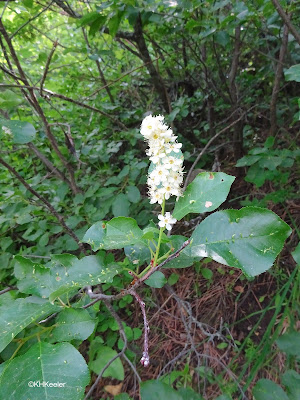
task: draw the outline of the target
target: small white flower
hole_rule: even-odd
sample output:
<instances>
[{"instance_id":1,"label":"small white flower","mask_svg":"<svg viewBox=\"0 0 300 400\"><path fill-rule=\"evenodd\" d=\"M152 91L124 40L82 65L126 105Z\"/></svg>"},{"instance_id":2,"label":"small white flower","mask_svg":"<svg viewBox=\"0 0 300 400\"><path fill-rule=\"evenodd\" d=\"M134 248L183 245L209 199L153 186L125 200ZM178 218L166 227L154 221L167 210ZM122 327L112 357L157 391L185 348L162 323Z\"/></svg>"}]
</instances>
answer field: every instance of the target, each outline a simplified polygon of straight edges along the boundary
<instances>
[{"instance_id":1,"label":"small white flower","mask_svg":"<svg viewBox=\"0 0 300 400\"><path fill-rule=\"evenodd\" d=\"M166 228L169 232L172 228L172 225L176 223L177 221L175 218L174 219L170 213L171 212L166 212L165 216L161 215L163 214L158 215L159 223L158 222L159 227L163 228L166 227Z\"/></svg>"},{"instance_id":2,"label":"small white flower","mask_svg":"<svg viewBox=\"0 0 300 400\"><path fill-rule=\"evenodd\" d=\"M141 127L141 133L150 146L146 152L152 162L154 169L149 173L147 183L149 188L150 204L157 203L162 204L164 199L168 200L173 195L178 197L182 195L182 192L180 186L183 180L183 156L179 157L182 144L176 141L177 136L174 135L172 130L168 126L164 124L164 117L159 115L155 117L149 114L142 122ZM171 156L172 152L179 153L177 157Z\"/></svg>"},{"instance_id":3,"label":"small white flower","mask_svg":"<svg viewBox=\"0 0 300 400\"><path fill-rule=\"evenodd\" d=\"M175 172L180 170L182 166L183 160L180 158L176 158L172 156L167 156L162 159L163 164L166 169L170 169L174 171Z\"/></svg>"},{"instance_id":4,"label":"small white flower","mask_svg":"<svg viewBox=\"0 0 300 400\"><path fill-rule=\"evenodd\" d=\"M166 153L168 154L172 152L178 153L180 150L182 146L182 143L177 143L173 142L175 143L168 143L166 146Z\"/></svg>"}]
</instances>

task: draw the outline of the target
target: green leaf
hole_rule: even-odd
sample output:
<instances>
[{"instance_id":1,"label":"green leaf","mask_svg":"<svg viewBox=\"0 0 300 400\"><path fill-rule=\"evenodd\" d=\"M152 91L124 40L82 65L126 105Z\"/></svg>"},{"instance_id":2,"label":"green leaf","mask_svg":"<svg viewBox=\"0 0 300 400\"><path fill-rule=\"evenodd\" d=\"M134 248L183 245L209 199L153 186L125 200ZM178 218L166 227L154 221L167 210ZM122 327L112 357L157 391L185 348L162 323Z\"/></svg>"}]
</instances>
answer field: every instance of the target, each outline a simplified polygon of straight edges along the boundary
<instances>
[{"instance_id":1,"label":"green leaf","mask_svg":"<svg viewBox=\"0 0 300 400\"><path fill-rule=\"evenodd\" d=\"M34 400L46 399L82 400L86 386L89 382L90 378L88 369L84 359L80 353L69 343L61 343L53 345L45 342L38 342L28 351L23 355L15 358L11 362L7 363L0 377L0 397L4 399L27 399ZM47 386L33 387L28 386L30 382L36 382L58 384L62 384L62 387L51 387Z\"/></svg>"},{"instance_id":2,"label":"green leaf","mask_svg":"<svg viewBox=\"0 0 300 400\"><path fill-rule=\"evenodd\" d=\"M143 234L142 230L138 227L137 223L134 219L126 217L117 217L107 222L106 227L106 235L104 239L104 248L108 250L111 249L120 249L126 246L132 245L140 242Z\"/></svg>"},{"instance_id":3,"label":"green leaf","mask_svg":"<svg viewBox=\"0 0 300 400\"><path fill-rule=\"evenodd\" d=\"M117 195L112 205L112 211L114 216L117 217L122 216L127 217L129 213L129 210L130 204L126 195L122 193L118 195Z\"/></svg>"},{"instance_id":4,"label":"green leaf","mask_svg":"<svg viewBox=\"0 0 300 400\"><path fill-rule=\"evenodd\" d=\"M162 288L165 284L167 281L167 280L162 272L158 271L156 271L146 280L145 281L146 284L151 287L156 288Z\"/></svg>"},{"instance_id":5,"label":"green leaf","mask_svg":"<svg viewBox=\"0 0 300 400\"><path fill-rule=\"evenodd\" d=\"M15 108L24 101L19 97L16 93L9 89L3 90L5 91L0 92L0 108L10 110Z\"/></svg>"},{"instance_id":6,"label":"green leaf","mask_svg":"<svg viewBox=\"0 0 300 400\"><path fill-rule=\"evenodd\" d=\"M106 265L103 255L96 255L84 257L79 260L74 256L67 254L52 256L52 262L45 266L33 263L29 260L23 257L17 256L16 258L17 262L15 266L15 275L18 280L17 286L22 293L34 294L44 298L48 297L52 302L58 297L73 290L75 290L87 285L95 285L101 283L112 282L114 276L118 273L119 267L114 264Z\"/></svg>"},{"instance_id":7,"label":"green leaf","mask_svg":"<svg viewBox=\"0 0 300 400\"><path fill-rule=\"evenodd\" d=\"M291 67L284 72L285 76L285 79L288 81L293 81L300 82L300 64L298 64Z\"/></svg>"},{"instance_id":8,"label":"green leaf","mask_svg":"<svg viewBox=\"0 0 300 400\"><path fill-rule=\"evenodd\" d=\"M99 374L104 367L117 353L117 352L109 347L100 345L97 351L97 355L96 360L90 362L90 366L93 372ZM120 358L118 358L104 371L103 377L110 377L115 378L119 380L124 380L124 369Z\"/></svg>"},{"instance_id":9,"label":"green leaf","mask_svg":"<svg viewBox=\"0 0 300 400\"><path fill-rule=\"evenodd\" d=\"M256 207L246 207L239 210L226 210L217 212L211 215L198 225L191 237L192 244L182 251L192 256L209 257L220 263L233 267L241 268L245 274L252 277L264 272L271 267L276 257L280 252L287 237L291 234L291 230L289 226L279 218L276 214L269 210Z\"/></svg>"},{"instance_id":10,"label":"green leaf","mask_svg":"<svg viewBox=\"0 0 300 400\"><path fill-rule=\"evenodd\" d=\"M216 32L215 37L216 42L224 47L226 47L230 41L230 35L225 31L218 31L220 32Z\"/></svg>"},{"instance_id":11,"label":"green leaf","mask_svg":"<svg viewBox=\"0 0 300 400\"><path fill-rule=\"evenodd\" d=\"M96 251L104 247L104 238L106 233L105 229L106 227L105 222L101 221L98 221L89 228L85 234L82 240L83 243L87 243L91 245L93 251Z\"/></svg>"},{"instance_id":12,"label":"green leaf","mask_svg":"<svg viewBox=\"0 0 300 400\"><path fill-rule=\"evenodd\" d=\"M181 395L182 399L183 400L203 400L203 397L199 394L193 391L190 387L184 388L183 387L179 389L178 392Z\"/></svg>"},{"instance_id":13,"label":"green leaf","mask_svg":"<svg viewBox=\"0 0 300 400\"><path fill-rule=\"evenodd\" d=\"M178 257L175 258L166 264L164 268L184 268L189 267L202 258L203 257L194 257L191 255L190 248L191 245L189 245L180 253ZM173 249L172 253L179 249L182 245L187 239L186 237L179 235L174 235L170 237L170 242L162 246L162 251L163 249L165 254L168 250Z\"/></svg>"},{"instance_id":14,"label":"green leaf","mask_svg":"<svg viewBox=\"0 0 300 400\"><path fill-rule=\"evenodd\" d=\"M141 383L141 390L140 388L141 394L141 399L144 400L154 400L152 399L159 400L182 400L182 396L172 388L166 384L160 381L154 380L151 380Z\"/></svg>"},{"instance_id":15,"label":"green leaf","mask_svg":"<svg viewBox=\"0 0 300 400\"><path fill-rule=\"evenodd\" d=\"M293 252L291 253L294 259L298 266L299 264L300 266L300 241L297 246Z\"/></svg>"},{"instance_id":16,"label":"green leaf","mask_svg":"<svg viewBox=\"0 0 300 400\"><path fill-rule=\"evenodd\" d=\"M205 267L206 268L201 268L201 273L204 278L208 280L212 279L213 275L213 273L210 269Z\"/></svg>"},{"instance_id":17,"label":"green leaf","mask_svg":"<svg viewBox=\"0 0 300 400\"><path fill-rule=\"evenodd\" d=\"M284 352L288 355L295 356L300 359L300 332L295 331L293 332L285 333L276 340L276 342L280 350Z\"/></svg>"},{"instance_id":18,"label":"green leaf","mask_svg":"<svg viewBox=\"0 0 300 400\"><path fill-rule=\"evenodd\" d=\"M283 374L282 379L282 383L286 388L288 396L290 400L299 399L300 399L300 376L296 371L292 370L288 370Z\"/></svg>"},{"instance_id":19,"label":"green leaf","mask_svg":"<svg viewBox=\"0 0 300 400\"><path fill-rule=\"evenodd\" d=\"M7 136L12 136L13 142L19 144L23 144L31 142L35 137L36 131L34 127L30 123L22 121L8 120L1 118L0 119L0 123L2 130L2 134L6 135Z\"/></svg>"},{"instance_id":20,"label":"green leaf","mask_svg":"<svg viewBox=\"0 0 300 400\"><path fill-rule=\"evenodd\" d=\"M141 198L139 189L135 186L128 186L126 192L127 192L127 196L130 202L134 203L138 203L139 202Z\"/></svg>"},{"instance_id":21,"label":"green leaf","mask_svg":"<svg viewBox=\"0 0 300 400\"><path fill-rule=\"evenodd\" d=\"M57 269L51 268L51 282L59 282L59 287L51 293L49 300L52 302L58 297L65 293L69 292L74 288L78 289L88 285L95 285L101 283L111 283L114 277L119 271L119 266L112 264L106 265L101 256L93 256L88 256L74 262L73 266L66 271L66 268L61 268Z\"/></svg>"},{"instance_id":22,"label":"green leaf","mask_svg":"<svg viewBox=\"0 0 300 400\"><path fill-rule=\"evenodd\" d=\"M28 297L26 298L21 298L14 300L10 299L9 303L3 304L0 308L0 352L13 340L15 336L30 324L59 310L61 308L52 305L48 302L39 298L33 297Z\"/></svg>"},{"instance_id":23,"label":"green leaf","mask_svg":"<svg viewBox=\"0 0 300 400\"><path fill-rule=\"evenodd\" d=\"M289 400L286 394L282 388L278 385L270 380L266 379L260 379L256 384L253 389L253 394L255 398L255 400Z\"/></svg>"},{"instance_id":24,"label":"green leaf","mask_svg":"<svg viewBox=\"0 0 300 400\"><path fill-rule=\"evenodd\" d=\"M173 217L179 220L189 213L198 213L211 212L220 206L226 199L235 177L219 172L213 173L205 172L197 175L193 182L188 185L182 197L176 202L173 214Z\"/></svg>"},{"instance_id":25,"label":"green leaf","mask_svg":"<svg viewBox=\"0 0 300 400\"><path fill-rule=\"evenodd\" d=\"M100 29L105 23L106 21L106 16L98 15L98 16L90 25L89 36L93 37Z\"/></svg>"},{"instance_id":26,"label":"green leaf","mask_svg":"<svg viewBox=\"0 0 300 400\"><path fill-rule=\"evenodd\" d=\"M95 319L92 319L88 311L84 309L75 309L69 308L60 312L57 318L56 317L55 329L52 331L53 337L59 341L69 341L75 339L85 340L93 333L96 323Z\"/></svg>"},{"instance_id":27,"label":"green leaf","mask_svg":"<svg viewBox=\"0 0 300 400\"><path fill-rule=\"evenodd\" d=\"M98 12L94 11L92 12L87 14L82 17L78 20L77 25L80 27L88 25L91 25L94 21L98 20L100 15Z\"/></svg>"},{"instance_id":28,"label":"green leaf","mask_svg":"<svg viewBox=\"0 0 300 400\"><path fill-rule=\"evenodd\" d=\"M168 284L171 286L177 283L179 279L180 276L176 273L173 273L169 276L168 280Z\"/></svg>"}]
</instances>

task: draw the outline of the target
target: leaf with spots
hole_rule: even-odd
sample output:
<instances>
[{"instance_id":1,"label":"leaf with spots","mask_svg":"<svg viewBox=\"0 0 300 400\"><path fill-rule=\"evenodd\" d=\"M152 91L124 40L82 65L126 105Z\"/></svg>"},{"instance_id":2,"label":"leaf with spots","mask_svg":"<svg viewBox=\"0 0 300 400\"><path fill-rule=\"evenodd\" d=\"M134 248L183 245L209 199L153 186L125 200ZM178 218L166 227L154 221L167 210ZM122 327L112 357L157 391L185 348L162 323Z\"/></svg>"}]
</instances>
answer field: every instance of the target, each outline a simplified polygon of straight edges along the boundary
<instances>
[{"instance_id":1,"label":"leaf with spots","mask_svg":"<svg viewBox=\"0 0 300 400\"><path fill-rule=\"evenodd\" d=\"M226 174L221 172L211 173L213 172L204 172L197 175L197 176L187 187L181 198L176 202L173 214L173 217L179 220L189 213L201 213L214 211L217 208L225 201L235 177Z\"/></svg>"},{"instance_id":2,"label":"leaf with spots","mask_svg":"<svg viewBox=\"0 0 300 400\"><path fill-rule=\"evenodd\" d=\"M62 255L56 255L52 256L52 261L45 265L36 264L23 257L16 256L15 275L18 280L17 285L19 290L23 293L30 294L34 294L44 298L49 298L52 303L56 298L81 288L88 285L95 285L101 283L112 282L113 278L119 271L119 267L114 263L107 265L102 254L95 255L84 257L79 260L74 256L67 253Z\"/></svg>"},{"instance_id":3,"label":"leaf with spots","mask_svg":"<svg viewBox=\"0 0 300 400\"><path fill-rule=\"evenodd\" d=\"M271 210L255 207L246 207L239 210L225 210L217 212L209 216L197 226L191 237L192 242L191 245L184 249L183 253L191 256L210 257L220 263L233 267L240 268L248 276L252 277L261 274L270 268L273 264L276 257L282 249L284 242L291 233L290 227L275 214Z\"/></svg>"},{"instance_id":4,"label":"leaf with spots","mask_svg":"<svg viewBox=\"0 0 300 400\"><path fill-rule=\"evenodd\" d=\"M54 338L58 341L70 341L75 339L78 340L86 340L93 332L95 327L96 321L92 318L87 310L83 309L78 309L68 308L60 312L56 319L55 327L52 333Z\"/></svg>"},{"instance_id":5,"label":"leaf with spots","mask_svg":"<svg viewBox=\"0 0 300 400\"><path fill-rule=\"evenodd\" d=\"M103 240L105 236L105 230L106 226L104 221L98 221L89 228L86 232L82 240L83 243L87 243L91 245L93 252L105 247L104 246Z\"/></svg>"},{"instance_id":6,"label":"leaf with spots","mask_svg":"<svg viewBox=\"0 0 300 400\"><path fill-rule=\"evenodd\" d=\"M139 244L137 243L147 244L147 242L142 240L143 232L139 227L133 218L125 217L116 217L106 223L102 221L98 222L88 229L82 241L91 245L94 251L101 249L111 250L112 249L120 249L132 245Z\"/></svg>"},{"instance_id":7,"label":"leaf with spots","mask_svg":"<svg viewBox=\"0 0 300 400\"><path fill-rule=\"evenodd\" d=\"M0 398L5 399L23 399L38 400L42 399L47 400L53 399L76 400L81 400L84 395L84 391L90 380L90 375L85 361L81 354L69 343L59 343L55 345L43 342L38 342L24 354L15 358L11 361L7 362L0 377ZM30 387L30 382L41 382L40 387L36 386ZM43 381L47 384L42 385Z\"/></svg>"},{"instance_id":8,"label":"leaf with spots","mask_svg":"<svg viewBox=\"0 0 300 400\"><path fill-rule=\"evenodd\" d=\"M11 299L9 303L3 304L0 308L0 352L13 340L15 336L32 323L46 317L50 314L59 311L60 307L52 305L49 302L37 297L31 296L33 297L19 298L15 300Z\"/></svg>"},{"instance_id":9,"label":"leaf with spots","mask_svg":"<svg viewBox=\"0 0 300 400\"><path fill-rule=\"evenodd\" d=\"M56 269L53 273L51 267L51 275L54 280L59 283L56 290L51 293L49 300L52 302L58 297L75 289L79 289L85 286L92 285L96 285L100 283L108 283L112 282L114 276L118 274L120 268L117 264L113 263L107 265L104 260L104 255L93 255L84 257L82 259L75 261L71 268L62 267L60 270ZM57 279L61 277L61 281Z\"/></svg>"}]
</instances>

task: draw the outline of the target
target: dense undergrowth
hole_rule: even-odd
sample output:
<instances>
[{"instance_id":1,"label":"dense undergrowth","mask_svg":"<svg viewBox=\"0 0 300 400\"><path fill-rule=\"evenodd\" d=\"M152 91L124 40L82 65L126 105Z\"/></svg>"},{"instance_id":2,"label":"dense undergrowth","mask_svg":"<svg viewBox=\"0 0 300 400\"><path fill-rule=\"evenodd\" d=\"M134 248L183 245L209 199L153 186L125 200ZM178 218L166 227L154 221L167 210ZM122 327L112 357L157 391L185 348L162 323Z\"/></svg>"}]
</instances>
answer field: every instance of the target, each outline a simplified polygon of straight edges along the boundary
<instances>
[{"instance_id":1,"label":"dense undergrowth","mask_svg":"<svg viewBox=\"0 0 300 400\"><path fill-rule=\"evenodd\" d=\"M48 283L42 268L73 264L75 257L97 255L105 264L121 270L101 285L104 295L114 295L129 287L133 279L127 272L137 260L131 248L112 247L105 251L83 238L91 227L118 217L133 217L141 229L156 229L160 205L150 205L146 186L149 161L145 154L146 146L139 131L141 122L147 114L163 114L182 144L186 186L201 172L225 173L236 177L228 197L218 210L255 206L271 210L290 226L292 232L271 269L255 278L249 278L239 269L225 266L208 257L193 260L189 268L172 267L164 270L165 279L139 289L146 307L150 327L149 344L151 363L146 369L139 364L143 346L143 315L131 294L113 300L110 306L101 300L90 306L92 299L82 291L70 292L70 298L60 300L65 308L56 318L57 302L44 304L44 314L35 314L1 350L0 381L4 379L2 396L18 400L24 397L11 391L13 376L7 375L10 361L24 358L23 370L34 363L36 345L48 347L58 342L61 350L79 349L90 369L80 376L79 390L61 398L83 398L91 388L90 398L143 399L269 399L264 393L272 392L280 399L298 400L300 388L299 361L299 282L299 87L300 75L299 6L296 2L260 1L189 1L167 2L150 1L100 2L24 0L1 2L0 43L0 127L0 290L1 324L6 325L6 314L26 319L30 311L17 307L29 293L40 298L49 296L36 288L32 268ZM173 227L172 235L190 236L207 215L204 211L183 216ZM128 341L126 351L103 372L105 365L124 348L124 340ZM138 268L146 267L148 253L139 252ZM73 359L74 370L84 368L80 354ZM176 200L173 196L165 202L168 210L173 209ZM165 239L163 250L168 252L173 246ZM41 396L32 388L32 399ZM30 350L33 357L25 361Z\"/></svg>"}]
</instances>

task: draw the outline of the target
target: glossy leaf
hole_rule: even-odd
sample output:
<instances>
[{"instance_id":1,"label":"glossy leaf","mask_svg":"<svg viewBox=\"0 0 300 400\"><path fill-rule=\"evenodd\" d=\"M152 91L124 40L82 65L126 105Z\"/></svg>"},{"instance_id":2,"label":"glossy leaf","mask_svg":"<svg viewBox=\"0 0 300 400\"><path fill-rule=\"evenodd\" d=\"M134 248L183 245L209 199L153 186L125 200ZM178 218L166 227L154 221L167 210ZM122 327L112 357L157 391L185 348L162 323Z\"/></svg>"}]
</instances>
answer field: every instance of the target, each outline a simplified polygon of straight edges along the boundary
<instances>
[{"instance_id":1,"label":"glossy leaf","mask_svg":"<svg viewBox=\"0 0 300 400\"><path fill-rule=\"evenodd\" d=\"M52 313L58 311L61 307L54 306L46 301L36 297L29 297L25 298L21 298L14 300L11 299L8 303L3 304L0 308L0 352L13 340L15 336L30 324L47 316Z\"/></svg>"},{"instance_id":2,"label":"glossy leaf","mask_svg":"<svg viewBox=\"0 0 300 400\"><path fill-rule=\"evenodd\" d=\"M9 136L12 136L13 142L19 144L25 144L31 142L35 137L36 131L32 124L28 123L30 122L12 120L8 120L1 118L0 119L0 125L2 129L2 134Z\"/></svg>"},{"instance_id":3,"label":"glossy leaf","mask_svg":"<svg viewBox=\"0 0 300 400\"><path fill-rule=\"evenodd\" d=\"M53 345L45 342L38 342L28 351L23 355L15 358L5 366L0 377L0 398L7 399L16 399L23 400L27 399L34 400L49 399L81 400L84 394L84 390L90 379L88 368L82 355L69 343L61 343ZM40 387L30 387L30 382L41 382ZM50 383L55 384L62 384L62 387L49 387ZM43 387L43 381L47 386Z\"/></svg>"},{"instance_id":4,"label":"glossy leaf","mask_svg":"<svg viewBox=\"0 0 300 400\"><path fill-rule=\"evenodd\" d=\"M226 210L217 212L211 215L198 225L191 237L192 242L191 246L187 247L183 252L194 256L210 257L216 261L229 266L242 269L245 274L252 277L264 272L271 267L282 248L285 240L291 233L290 227L284 222L272 211L255 207L246 207L239 210Z\"/></svg>"},{"instance_id":5,"label":"glossy leaf","mask_svg":"<svg viewBox=\"0 0 300 400\"><path fill-rule=\"evenodd\" d=\"M75 309L69 308L65 309L59 313L55 323L55 328L52 333L54 338L60 341L69 341L75 339L86 340L93 332L96 324L96 320L92 319L88 311L84 309Z\"/></svg>"},{"instance_id":6,"label":"glossy leaf","mask_svg":"<svg viewBox=\"0 0 300 400\"><path fill-rule=\"evenodd\" d=\"M183 195L176 203L173 213L173 217L179 220L189 213L198 213L211 212L220 206L226 199L235 177L219 172L214 173L208 172L204 172L197 175L197 176L187 187Z\"/></svg>"}]
</instances>

